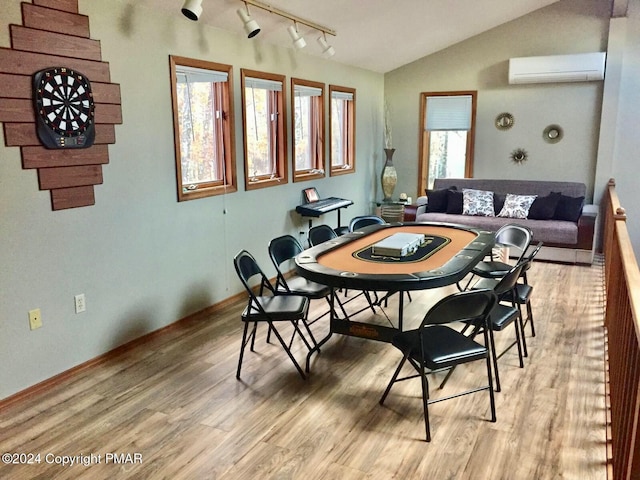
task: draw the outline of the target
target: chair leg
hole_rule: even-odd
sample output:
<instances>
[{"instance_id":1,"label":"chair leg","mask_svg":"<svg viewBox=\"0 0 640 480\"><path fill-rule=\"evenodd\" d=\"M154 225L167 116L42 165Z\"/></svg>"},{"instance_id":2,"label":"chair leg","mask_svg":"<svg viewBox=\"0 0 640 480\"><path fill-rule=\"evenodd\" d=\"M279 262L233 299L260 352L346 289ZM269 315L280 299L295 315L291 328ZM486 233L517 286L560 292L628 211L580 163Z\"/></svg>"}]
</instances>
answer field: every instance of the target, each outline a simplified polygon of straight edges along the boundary
<instances>
[{"instance_id":1,"label":"chair leg","mask_svg":"<svg viewBox=\"0 0 640 480\"><path fill-rule=\"evenodd\" d=\"M374 304L368 291L364 291L364 294L373 313L375 314L376 312L374 308Z\"/></svg>"},{"instance_id":2,"label":"chair leg","mask_svg":"<svg viewBox=\"0 0 640 480\"><path fill-rule=\"evenodd\" d=\"M301 338L308 350L310 350L313 348L302 332L298 325L299 324L298 320L294 320L296 321L291 321L295 331L294 330L293 337L297 333ZM306 328L309 332L311 334L309 328L303 318L302 322L305 326ZM314 339L312 335L312 340L315 345L315 337Z\"/></svg>"},{"instance_id":3,"label":"chair leg","mask_svg":"<svg viewBox=\"0 0 640 480\"><path fill-rule=\"evenodd\" d=\"M530 300L526 302L527 318L527 322L530 322L531 328L531 333L534 338L536 336L533 317L532 308Z\"/></svg>"},{"instance_id":4,"label":"chair leg","mask_svg":"<svg viewBox=\"0 0 640 480\"><path fill-rule=\"evenodd\" d=\"M442 390L450 378L454 371L456 366L454 365L455 366L451 367L445 376L438 388L441 390L441 388Z\"/></svg>"},{"instance_id":5,"label":"chair leg","mask_svg":"<svg viewBox=\"0 0 640 480\"><path fill-rule=\"evenodd\" d=\"M421 362L420 367L420 372L422 388L423 405L424 419L425 425L426 441L429 442L431 441L430 426L428 410L429 388L424 366L424 363Z\"/></svg>"},{"instance_id":6,"label":"chair leg","mask_svg":"<svg viewBox=\"0 0 640 480\"><path fill-rule=\"evenodd\" d=\"M344 316L343 319L348 319L349 317L345 309L343 304L340 300L336 294L335 299L339 306ZM334 311L335 318L339 318L335 309L330 300L329 297L325 297L325 298L329 305L331 309L335 310Z\"/></svg>"},{"instance_id":7,"label":"chair leg","mask_svg":"<svg viewBox=\"0 0 640 480\"><path fill-rule=\"evenodd\" d=\"M496 411L494 393L492 377L492 373L491 362L489 355L487 353L486 362L488 379L491 414L491 422L496 422L497 418L496 415Z\"/></svg>"},{"instance_id":8,"label":"chair leg","mask_svg":"<svg viewBox=\"0 0 640 480\"><path fill-rule=\"evenodd\" d=\"M495 391L500 393L501 389L498 366L497 355L495 345L495 341L494 337L493 330L490 329L488 333L491 353L493 364L493 368L496 380L495 385Z\"/></svg>"},{"instance_id":9,"label":"chair leg","mask_svg":"<svg viewBox=\"0 0 640 480\"><path fill-rule=\"evenodd\" d=\"M523 350L523 355L524 357L528 357L528 352L526 343L526 339L524 327L524 323L521 306L518 302L517 306L518 310L518 319L516 320L519 324L522 342Z\"/></svg>"},{"instance_id":10,"label":"chair leg","mask_svg":"<svg viewBox=\"0 0 640 480\"><path fill-rule=\"evenodd\" d=\"M273 324L270 321L269 324L274 334L284 349L296 368L303 379L306 379L306 375L298 363L295 359L287 345ZM298 327L294 323L294 328L299 331ZM305 338L305 342L308 346L308 343ZM300 333L302 336L301 332Z\"/></svg>"},{"instance_id":11,"label":"chair leg","mask_svg":"<svg viewBox=\"0 0 640 480\"><path fill-rule=\"evenodd\" d=\"M303 323L307 332L308 333L311 340L313 346L312 348L309 344L309 350L311 350L313 348L317 347L317 342L311 330L307 321L303 320Z\"/></svg>"},{"instance_id":12,"label":"chair leg","mask_svg":"<svg viewBox=\"0 0 640 480\"><path fill-rule=\"evenodd\" d=\"M409 354L405 353L403 358L396 369L394 373L379 402L380 405L383 405L384 401L391 389L404 365L408 358Z\"/></svg>"},{"instance_id":13,"label":"chair leg","mask_svg":"<svg viewBox=\"0 0 640 480\"><path fill-rule=\"evenodd\" d=\"M257 322L253 322L253 328L251 334L250 334L252 338L251 339L251 344L250 349L252 352L255 351L255 343L257 328Z\"/></svg>"},{"instance_id":14,"label":"chair leg","mask_svg":"<svg viewBox=\"0 0 640 480\"><path fill-rule=\"evenodd\" d=\"M266 343L270 343L271 337L271 326L269 326L266 339ZM252 352L253 350L253 344L252 346ZM257 324L256 325L257 327Z\"/></svg>"},{"instance_id":15,"label":"chair leg","mask_svg":"<svg viewBox=\"0 0 640 480\"><path fill-rule=\"evenodd\" d=\"M239 355L239 359L237 368L236 377L238 379L240 379L240 375L242 362L244 353L244 350L246 346L247 340L248 322L245 322L244 326L242 339L240 352Z\"/></svg>"},{"instance_id":16,"label":"chair leg","mask_svg":"<svg viewBox=\"0 0 640 480\"><path fill-rule=\"evenodd\" d=\"M518 350L519 362L519 364L520 368L524 368L523 353L521 342L520 328L518 320L516 319L517 320L513 322L514 324L516 335L516 342Z\"/></svg>"}]
</instances>

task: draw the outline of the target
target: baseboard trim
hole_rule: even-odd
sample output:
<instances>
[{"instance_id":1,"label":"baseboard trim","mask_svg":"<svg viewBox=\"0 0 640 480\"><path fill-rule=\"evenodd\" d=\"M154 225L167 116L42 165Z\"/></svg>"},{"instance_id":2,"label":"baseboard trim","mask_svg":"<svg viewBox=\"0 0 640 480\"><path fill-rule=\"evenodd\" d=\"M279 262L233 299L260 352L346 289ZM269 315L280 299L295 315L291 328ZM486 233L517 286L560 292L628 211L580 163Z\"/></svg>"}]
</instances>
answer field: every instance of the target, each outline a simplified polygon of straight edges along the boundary
<instances>
[{"instance_id":1,"label":"baseboard trim","mask_svg":"<svg viewBox=\"0 0 640 480\"><path fill-rule=\"evenodd\" d=\"M178 320L166 326L143 335L87 361L40 382L1 400L0 401L0 411L20 402L31 396L47 391L60 383L93 367L108 361L134 348L149 342L154 339L189 322L197 321L225 309L239 301L247 298L246 292L243 291L224 300Z\"/></svg>"}]
</instances>

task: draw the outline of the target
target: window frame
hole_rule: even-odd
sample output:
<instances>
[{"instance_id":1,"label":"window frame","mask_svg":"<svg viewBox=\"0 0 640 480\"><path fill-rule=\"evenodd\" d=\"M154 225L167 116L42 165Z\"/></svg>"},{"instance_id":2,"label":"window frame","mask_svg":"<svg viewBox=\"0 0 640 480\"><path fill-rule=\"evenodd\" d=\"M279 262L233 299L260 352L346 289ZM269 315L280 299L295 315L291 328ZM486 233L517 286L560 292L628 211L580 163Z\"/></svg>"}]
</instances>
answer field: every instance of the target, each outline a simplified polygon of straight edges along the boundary
<instances>
[{"instance_id":1,"label":"window frame","mask_svg":"<svg viewBox=\"0 0 640 480\"><path fill-rule=\"evenodd\" d=\"M170 55L170 77L172 100L172 109L174 129L174 147L176 167L177 193L179 202L220 195L237 191L237 185L235 139L235 127L233 77L233 67L229 65L178 56ZM177 87L178 83L177 74L181 67L194 68L227 74L227 81L223 82L226 86L220 91L222 112L219 123L216 128L218 132L218 138L222 138L223 143L215 146L218 153L218 168L223 172L223 179L210 182L203 182L194 188L184 187L182 173L182 160L178 98Z\"/></svg>"},{"instance_id":2,"label":"window frame","mask_svg":"<svg viewBox=\"0 0 640 480\"><path fill-rule=\"evenodd\" d=\"M275 74L247 69L241 69L241 88L243 132L244 170L245 190L252 190L280 185L288 183L287 146L286 121L287 117L286 106L286 84L284 75ZM281 83L281 91L274 94L272 100L269 104L269 108L276 108L275 114L278 121L270 127L272 158L276 171L269 175L261 175L254 180L249 171L249 160L247 139L246 82L247 78L277 82Z\"/></svg>"},{"instance_id":3,"label":"window frame","mask_svg":"<svg viewBox=\"0 0 640 480\"><path fill-rule=\"evenodd\" d=\"M297 182L323 178L325 177L325 130L324 101L325 84L318 82L296 78L291 78L291 125L292 147L292 162L293 182ZM316 122L311 121L310 132L311 139L310 139L312 154L310 169L297 170L296 165L296 137L295 133L296 125L296 116L297 110L295 106L296 98L296 86L320 89L321 93L316 102L312 101L310 107L310 115L315 116Z\"/></svg>"},{"instance_id":4,"label":"window frame","mask_svg":"<svg viewBox=\"0 0 640 480\"><path fill-rule=\"evenodd\" d=\"M471 110L471 125L467 135L466 144L465 171L464 178L473 178L474 158L474 146L477 104L477 90L470 91L420 92L420 114L419 123L420 127L419 144L418 187L418 191L420 195L425 193L429 182L428 176L429 168L430 144L430 132L426 130L425 120L427 112L427 100L429 97L450 96L471 96L472 101Z\"/></svg>"},{"instance_id":5,"label":"window frame","mask_svg":"<svg viewBox=\"0 0 640 480\"><path fill-rule=\"evenodd\" d=\"M329 124L329 152L330 176L335 176L354 173L356 172L356 151L355 147L356 141L356 89L348 87L333 85L329 85L329 115L330 119ZM334 138L334 132L333 125L334 121L333 96L333 92L339 92L352 95L352 99L349 104L350 106L344 114L346 118L346 122L342 122L343 131L341 136L347 139L347 145L344 151L345 158L338 168L334 166L333 142Z\"/></svg>"}]
</instances>

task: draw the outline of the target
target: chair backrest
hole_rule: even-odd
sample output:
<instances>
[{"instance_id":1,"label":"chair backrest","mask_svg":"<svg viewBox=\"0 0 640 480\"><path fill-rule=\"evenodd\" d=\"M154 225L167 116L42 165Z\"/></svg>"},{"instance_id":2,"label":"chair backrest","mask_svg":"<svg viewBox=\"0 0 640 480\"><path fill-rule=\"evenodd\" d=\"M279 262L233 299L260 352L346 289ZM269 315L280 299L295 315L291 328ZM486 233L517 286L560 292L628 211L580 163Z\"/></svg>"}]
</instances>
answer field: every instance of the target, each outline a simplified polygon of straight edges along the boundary
<instances>
[{"instance_id":1,"label":"chair backrest","mask_svg":"<svg viewBox=\"0 0 640 480\"><path fill-rule=\"evenodd\" d=\"M385 220L377 216L371 215L367 215L365 216L358 216L353 218L350 222L349 227L349 231L353 232L367 226L379 224L386 224Z\"/></svg>"},{"instance_id":2,"label":"chair backrest","mask_svg":"<svg viewBox=\"0 0 640 480\"><path fill-rule=\"evenodd\" d=\"M304 250L302 246L296 238L291 235L284 235L270 240L268 247L269 254L277 270L285 262L293 258Z\"/></svg>"},{"instance_id":3,"label":"chair backrest","mask_svg":"<svg viewBox=\"0 0 640 480\"><path fill-rule=\"evenodd\" d=\"M524 283L527 283L527 271L531 268L531 264L538 253L542 247L542 242L538 242L538 244L525 259L522 260L522 270L519 275L524 278Z\"/></svg>"},{"instance_id":4,"label":"chair backrest","mask_svg":"<svg viewBox=\"0 0 640 480\"><path fill-rule=\"evenodd\" d=\"M500 279L496 285L493 290L499 296L504 294L513 290L521 274L525 262L521 262L517 264L502 277Z\"/></svg>"},{"instance_id":5,"label":"chair backrest","mask_svg":"<svg viewBox=\"0 0 640 480\"><path fill-rule=\"evenodd\" d=\"M518 255L512 255L517 258L516 264L522 259L530 245L532 238L532 231L526 226L515 224L506 224L497 231L495 235L495 240L496 244L504 245L518 250Z\"/></svg>"},{"instance_id":6,"label":"chair backrest","mask_svg":"<svg viewBox=\"0 0 640 480\"><path fill-rule=\"evenodd\" d=\"M313 227L309 230L308 237L310 246L315 246L334 238L338 236L334 229L329 226L325 224L321 224Z\"/></svg>"},{"instance_id":7,"label":"chair backrest","mask_svg":"<svg viewBox=\"0 0 640 480\"><path fill-rule=\"evenodd\" d=\"M473 321L482 320L487 317L497 302L497 296L495 292L489 289L480 289L476 290L468 290L452 294L444 298L435 304L427 313L422 321L421 328L429 325L449 323L459 321Z\"/></svg>"},{"instance_id":8,"label":"chair backrest","mask_svg":"<svg viewBox=\"0 0 640 480\"><path fill-rule=\"evenodd\" d=\"M294 237L290 235L284 235L271 240L268 245L268 251L271 259L277 272L277 280L276 289L282 288L287 291L290 291L283 273L281 266L292 259L304 250L298 240Z\"/></svg>"},{"instance_id":9,"label":"chair backrest","mask_svg":"<svg viewBox=\"0 0 640 480\"><path fill-rule=\"evenodd\" d=\"M543 242L539 242L533 250L524 258L522 262L523 264L521 275L525 275L525 272L530 269L532 263L534 259L541 249L543 245Z\"/></svg>"},{"instance_id":10,"label":"chair backrest","mask_svg":"<svg viewBox=\"0 0 640 480\"><path fill-rule=\"evenodd\" d=\"M256 299L256 296L251 286L254 277L259 276L259 295L263 294L265 289L270 291L272 294L276 294L273 287L253 256L247 250L242 250L238 253L237 253L233 260L235 269L243 285L249 294L250 302L259 305Z\"/></svg>"}]
</instances>

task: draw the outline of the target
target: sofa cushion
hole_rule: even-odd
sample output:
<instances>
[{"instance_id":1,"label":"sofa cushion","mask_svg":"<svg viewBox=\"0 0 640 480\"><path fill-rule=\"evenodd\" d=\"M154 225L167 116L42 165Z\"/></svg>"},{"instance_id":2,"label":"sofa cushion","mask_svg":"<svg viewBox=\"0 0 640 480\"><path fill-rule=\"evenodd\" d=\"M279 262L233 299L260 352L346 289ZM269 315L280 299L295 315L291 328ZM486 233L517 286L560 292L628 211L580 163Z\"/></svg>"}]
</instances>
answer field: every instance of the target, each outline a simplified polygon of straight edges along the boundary
<instances>
[{"instance_id":1,"label":"sofa cushion","mask_svg":"<svg viewBox=\"0 0 640 480\"><path fill-rule=\"evenodd\" d=\"M568 221L552 220L542 220L520 219L516 221L509 218L499 217L468 216L445 214L447 213L422 213L415 220L419 222L440 222L464 225L493 231L497 231L502 226L508 223L515 223L529 227L533 232L533 239L535 243L541 241L546 244L550 243L554 244L575 245L578 240L578 227L576 223Z\"/></svg>"},{"instance_id":2,"label":"sofa cushion","mask_svg":"<svg viewBox=\"0 0 640 480\"><path fill-rule=\"evenodd\" d=\"M463 189L463 215L495 216L493 201L493 192L489 191L470 189Z\"/></svg>"},{"instance_id":3,"label":"sofa cushion","mask_svg":"<svg viewBox=\"0 0 640 480\"><path fill-rule=\"evenodd\" d=\"M500 212L497 216L511 218L526 219L530 208L537 196L535 195L525 195L507 194L505 200L504 205Z\"/></svg>"},{"instance_id":4,"label":"sofa cushion","mask_svg":"<svg viewBox=\"0 0 640 480\"><path fill-rule=\"evenodd\" d=\"M438 190L426 190L426 194L428 201L427 208L427 212L446 212L447 206L447 193L450 189L442 189Z\"/></svg>"},{"instance_id":5,"label":"sofa cushion","mask_svg":"<svg viewBox=\"0 0 640 480\"><path fill-rule=\"evenodd\" d=\"M516 194L545 196L552 192L559 192L566 196L573 197L587 196L586 184L579 182L536 180L496 179L464 178L435 178L433 189L444 189L454 185L460 190L467 188L490 191L494 191L494 197L497 193L505 195L509 193Z\"/></svg>"},{"instance_id":6,"label":"sofa cushion","mask_svg":"<svg viewBox=\"0 0 640 480\"><path fill-rule=\"evenodd\" d=\"M580 216L584 204L585 196L575 197L571 197L564 195L560 195L559 201L553 218L557 220L561 220L577 222Z\"/></svg>"},{"instance_id":7,"label":"sofa cushion","mask_svg":"<svg viewBox=\"0 0 640 480\"><path fill-rule=\"evenodd\" d=\"M552 192L546 196L538 196L534 201L529 209L528 218L540 220L548 220L553 218L559 201L561 196L561 194L557 192Z\"/></svg>"},{"instance_id":8,"label":"sofa cushion","mask_svg":"<svg viewBox=\"0 0 640 480\"><path fill-rule=\"evenodd\" d=\"M463 195L462 191L450 190L447 194L448 203L447 204L446 213L451 214L462 214L463 210Z\"/></svg>"}]
</instances>

